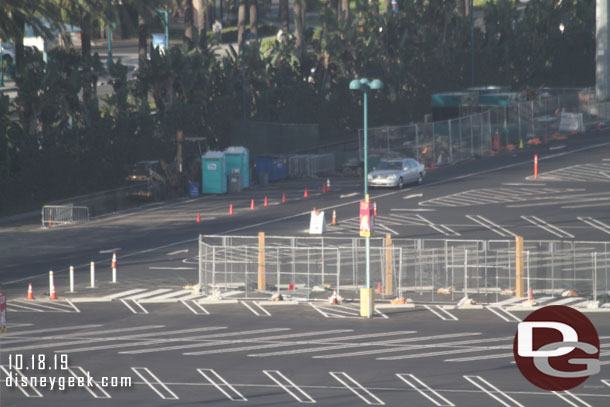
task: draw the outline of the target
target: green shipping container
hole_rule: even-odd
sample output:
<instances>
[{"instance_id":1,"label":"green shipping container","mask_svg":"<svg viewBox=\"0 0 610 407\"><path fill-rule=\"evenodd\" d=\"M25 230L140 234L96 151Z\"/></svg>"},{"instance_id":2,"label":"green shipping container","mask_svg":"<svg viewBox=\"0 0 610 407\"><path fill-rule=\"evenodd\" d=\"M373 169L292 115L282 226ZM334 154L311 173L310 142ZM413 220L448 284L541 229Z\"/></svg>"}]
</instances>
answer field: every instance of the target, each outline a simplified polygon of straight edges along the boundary
<instances>
[{"instance_id":1,"label":"green shipping container","mask_svg":"<svg viewBox=\"0 0 610 407\"><path fill-rule=\"evenodd\" d=\"M202 194L222 194L227 193L227 182L226 169L225 156L223 152L215 151L208 151L202 158Z\"/></svg>"},{"instance_id":2,"label":"green shipping container","mask_svg":"<svg viewBox=\"0 0 610 407\"><path fill-rule=\"evenodd\" d=\"M249 150L243 147L228 147L225 151L226 166L227 176L232 174L235 172L239 172L242 182L242 189L249 188L250 183L249 164Z\"/></svg>"}]
</instances>

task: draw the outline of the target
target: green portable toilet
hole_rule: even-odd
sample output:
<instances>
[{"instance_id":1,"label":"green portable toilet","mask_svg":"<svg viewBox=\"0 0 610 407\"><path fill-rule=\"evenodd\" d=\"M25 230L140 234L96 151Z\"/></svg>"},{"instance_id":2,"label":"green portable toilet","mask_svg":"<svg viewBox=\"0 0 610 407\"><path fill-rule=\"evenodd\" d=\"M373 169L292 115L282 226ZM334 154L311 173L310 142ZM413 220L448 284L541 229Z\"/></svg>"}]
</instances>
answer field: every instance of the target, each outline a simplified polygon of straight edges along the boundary
<instances>
[{"instance_id":1,"label":"green portable toilet","mask_svg":"<svg viewBox=\"0 0 610 407\"><path fill-rule=\"evenodd\" d=\"M242 182L242 188L248 188L250 183L249 170L249 150L243 147L229 147L225 150L225 154L227 175L230 175L236 172L239 172Z\"/></svg>"},{"instance_id":2,"label":"green portable toilet","mask_svg":"<svg viewBox=\"0 0 610 407\"><path fill-rule=\"evenodd\" d=\"M222 194L227 193L227 183L226 170L225 155L223 152L215 151L208 151L202 158L202 193L207 194Z\"/></svg>"}]
</instances>

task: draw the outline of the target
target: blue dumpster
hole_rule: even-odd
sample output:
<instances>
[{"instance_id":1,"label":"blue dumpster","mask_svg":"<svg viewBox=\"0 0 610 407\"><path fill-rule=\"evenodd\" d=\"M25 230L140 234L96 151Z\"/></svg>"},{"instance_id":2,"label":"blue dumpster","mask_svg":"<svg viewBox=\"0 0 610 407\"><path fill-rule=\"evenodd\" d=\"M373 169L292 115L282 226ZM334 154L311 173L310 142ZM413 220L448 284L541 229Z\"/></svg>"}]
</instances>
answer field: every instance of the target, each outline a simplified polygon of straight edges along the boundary
<instances>
[{"instance_id":1,"label":"blue dumpster","mask_svg":"<svg viewBox=\"0 0 610 407\"><path fill-rule=\"evenodd\" d=\"M197 182L190 182L188 186L189 186L188 191L189 189L189 195L191 198L195 198L199 197L199 183Z\"/></svg>"}]
</instances>

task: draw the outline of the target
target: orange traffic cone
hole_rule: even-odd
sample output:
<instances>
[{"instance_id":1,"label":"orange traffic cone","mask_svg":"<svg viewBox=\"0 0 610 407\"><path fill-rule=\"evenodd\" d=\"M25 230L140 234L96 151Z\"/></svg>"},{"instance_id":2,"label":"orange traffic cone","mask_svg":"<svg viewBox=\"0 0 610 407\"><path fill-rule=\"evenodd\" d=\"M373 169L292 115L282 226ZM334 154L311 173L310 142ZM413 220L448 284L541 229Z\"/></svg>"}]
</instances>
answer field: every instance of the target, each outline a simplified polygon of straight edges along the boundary
<instances>
[{"instance_id":1,"label":"orange traffic cone","mask_svg":"<svg viewBox=\"0 0 610 407\"><path fill-rule=\"evenodd\" d=\"M304 191L304 196L302 197L307 198L308 198L308 192L306 187Z\"/></svg>"},{"instance_id":2,"label":"orange traffic cone","mask_svg":"<svg viewBox=\"0 0 610 407\"><path fill-rule=\"evenodd\" d=\"M289 290L293 290L295 289L294 284L289 284L288 289Z\"/></svg>"},{"instance_id":3,"label":"orange traffic cone","mask_svg":"<svg viewBox=\"0 0 610 407\"><path fill-rule=\"evenodd\" d=\"M201 222L200 212L198 212L197 215L196 222L199 223Z\"/></svg>"},{"instance_id":4,"label":"orange traffic cone","mask_svg":"<svg viewBox=\"0 0 610 407\"><path fill-rule=\"evenodd\" d=\"M323 184L323 188L322 192L325 193L327 192L326 186L327 185Z\"/></svg>"},{"instance_id":5,"label":"orange traffic cone","mask_svg":"<svg viewBox=\"0 0 610 407\"><path fill-rule=\"evenodd\" d=\"M334 210L333 209L332 220L331 224L333 225L336 225L337 223L336 215L336 211Z\"/></svg>"},{"instance_id":6,"label":"orange traffic cone","mask_svg":"<svg viewBox=\"0 0 610 407\"><path fill-rule=\"evenodd\" d=\"M327 178L326 185L326 192L330 192L331 190L331 185L330 180L331 179Z\"/></svg>"},{"instance_id":7,"label":"orange traffic cone","mask_svg":"<svg viewBox=\"0 0 610 407\"><path fill-rule=\"evenodd\" d=\"M51 288L50 299L53 300L57 299L56 293L55 291L55 287L53 283L51 286Z\"/></svg>"},{"instance_id":8,"label":"orange traffic cone","mask_svg":"<svg viewBox=\"0 0 610 407\"><path fill-rule=\"evenodd\" d=\"M376 201L374 201L373 204L373 215L376 216L377 216L377 210Z\"/></svg>"},{"instance_id":9,"label":"orange traffic cone","mask_svg":"<svg viewBox=\"0 0 610 407\"><path fill-rule=\"evenodd\" d=\"M229 213L229 215L232 215L233 213L233 206L234 205L230 204Z\"/></svg>"},{"instance_id":10,"label":"orange traffic cone","mask_svg":"<svg viewBox=\"0 0 610 407\"><path fill-rule=\"evenodd\" d=\"M33 300L34 298L32 287L32 285L33 284L29 283L27 295L27 299L29 300Z\"/></svg>"},{"instance_id":11,"label":"orange traffic cone","mask_svg":"<svg viewBox=\"0 0 610 407\"><path fill-rule=\"evenodd\" d=\"M596 127L596 130L599 131L601 130L601 124L599 121Z\"/></svg>"},{"instance_id":12,"label":"orange traffic cone","mask_svg":"<svg viewBox=\"0 0 610 407\"><path fill-rule=\"evenodd\" d=\"M251 203L250 209L253 210L255 209L255 206L254 201L252 198Z\"/></svg>"},{"instance_id":13,"label":"orange traffic cone","mask_svg":"<svg viewBox=\"0 0 610 407\"><path fill-rule=\"evenodd\" d=\"M265 196L264 201L264 206L267 207L268 205L268 200L267 196Z\"/></svg>"},{"instance_id":14,"label":"orange traffic cone","mask_svg":"<svg viewBox=\"0 0 610 407\"><path fill-rule=\"evenodd\" d=\"M381 282L378 282L378 286L376 292L379 294L381 294L382 290L381 286Z\"/></svg>"},{"instance_id":15,"label":"orange traffic cone","mask_svg":"<svg viewBox=\"0 0 610 407\"><path fill-rule=\"evenodd\" d=\"M284 191L282 198L282 203L286 203L286 196Z\"/></svg>"},{"instance_id":16,"label":"orange traffic cone","mask_svg":"<svg viewBox=\"0 0 610 407\"><path fill-rule=\"evenodd\" d=\"M337 297L336 290L334 290L332 295L329 300L330 304L333 305L338 305L338 301Z\"/></svg>"},{"instance_id":17,"label":"orange traffic cone","mask_svg":"<svg viewBox=\"0 0 610 407\"><path fill-rule=\"evenodd\" d=\"M111 267L112 269L116 269L117 267L117 261L116 252L113 252L112 262L111 263Z\"/></svg>"}]
</instances>

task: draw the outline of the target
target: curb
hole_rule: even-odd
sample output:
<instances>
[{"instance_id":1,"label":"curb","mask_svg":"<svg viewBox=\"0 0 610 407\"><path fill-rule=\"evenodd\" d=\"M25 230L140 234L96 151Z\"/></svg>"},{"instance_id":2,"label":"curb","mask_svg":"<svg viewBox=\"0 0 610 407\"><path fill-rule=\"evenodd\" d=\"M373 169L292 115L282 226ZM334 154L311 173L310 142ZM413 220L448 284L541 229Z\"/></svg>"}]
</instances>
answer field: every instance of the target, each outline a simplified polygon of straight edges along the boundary
<instances>
[{"instance_id":1,"label":"curb","mask_svg":"<svg viewBox=\"0 0 610 407\"><path fill-rule=\"evenodd\" d=\"M236 304L240 302L237 300L226 300L206 299L202 299L200 300L194 300L196 303L201 304L213 305L216 304Z\"/></svg>"},{"instance_id":2,"label":"curb","mask_svg":"<svg viewBox=\"0 0 610 407\"><path fill-rule=\"evenodd\" d=\"M113 300L108 298L100 297L77 297L73 298L64 298L62 299L68 300L74 303L83 303L110 302Z\"/></svg>"},{"instance_id":3,"label":"curb","mask_svg":"<svg viewBox=\"0 0 610 407\"><path fill-rule=\"evenodd\" d=\"M374 309L412 309L416 307L415 304L376 304Z\"/></svg>"},{"instance_id":4,"label":"curb","mask_svg":"<svg viewBox=\"0 0 610 407\"><path fill-rule=\"evenodd\" d=\"M300 305L299 301L295 300L284 300L280 301L254 301L259 305L271 306L292 305Z\"/></svg>"}]
</instances>

